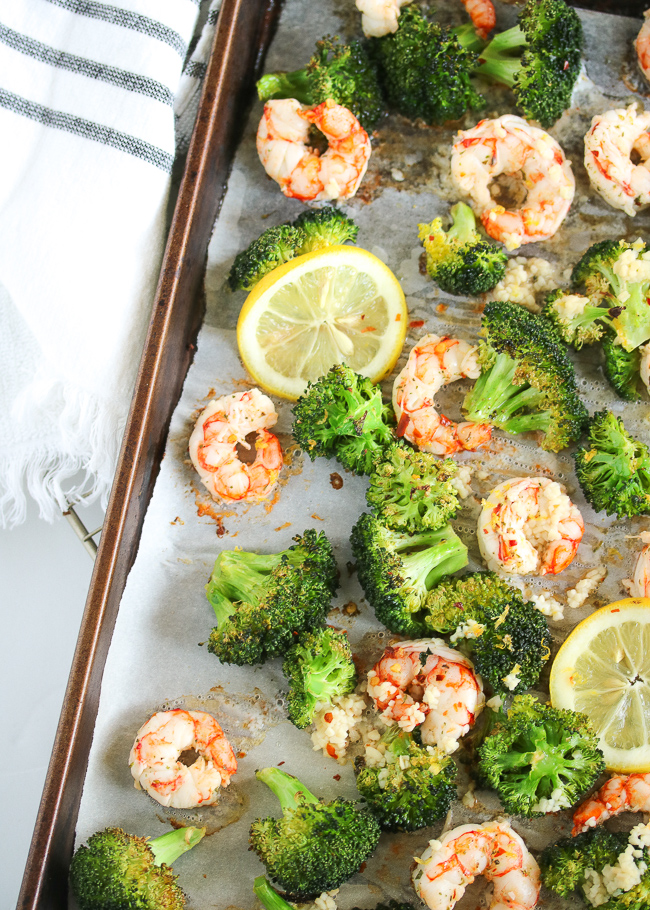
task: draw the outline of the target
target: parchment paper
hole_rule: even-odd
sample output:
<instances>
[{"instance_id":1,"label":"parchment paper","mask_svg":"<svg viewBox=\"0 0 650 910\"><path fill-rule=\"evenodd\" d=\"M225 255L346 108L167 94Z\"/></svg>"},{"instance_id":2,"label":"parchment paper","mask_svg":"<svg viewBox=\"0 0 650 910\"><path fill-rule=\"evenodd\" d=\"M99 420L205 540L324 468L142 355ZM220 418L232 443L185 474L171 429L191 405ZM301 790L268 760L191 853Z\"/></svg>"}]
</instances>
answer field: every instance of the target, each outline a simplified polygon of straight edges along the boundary
<instances>
[{"instance_id":1,"label":"parchment paper","mask_svg":"<svg viewBox=\"0 0 650 910\"><path fill-rule=\"evenodd\" d=\"M308 461L290 445L290 405L277 400L279 434L288 457L278 494L270 504L224 507L211 502L189 463L186 444L198 411L212 398L248 387L249 382L237 355L234 327L245 293L230 293L223 283L235 255L265 228L297 216L303 206L285 198L263 172L253 143L262 105L253 106L210 246L206 283L208 312L180 403L174 413L163 463L144 525L140 549L126 587L106 665L94 739L77 826L77 843L107 825L118 825L135 834L156 836L169 829L169 822L207 824L209 837L175 864L192 909L255 907L252 881L264 868L246 844L251 819L278 812L274 796L254 778L255 769L281 763L322 797L357 796L352 766L339 764L312 749L308 732L295 729L284 717L283 697L286 687L278 659L258 669L222 665L204 646L215 618L203 590L219 551L234 548L275 552L291 544L293 535L311 527L325 530L332 541L341 572L341 587L329 622L347 629L361 663L370 668L391 636L377 622L349 568L349 531L365 507L365 479L346 474L336 461ZM373 138L373 156L359 195L345 207L360 227L358 243L381 257L397 273L407 298L412 323L398 370L416 339L429 330L476 340L481 317L476 303L446 297L418 269L417 223L445 213L457 197L448 182L451 129L418 127L394 116L383 123ZM552 241L522 248L516 255L541 256L557 263L559 271L574 263L588 245L606 237L646 237L649 216L641 213L634 221L610 208L591 191L582 165L582 138L594 113L627 104L644 81L636 74L631 46L639 21L581 12L585 28L587 65L575 95L575 107L551 130L572 159L577 182L576 198L564 226ZM592 512L579 491L569 451L556 456L543 452L533 440L496 433L487 451L461 457L474 465L473 491L454 525L472 553L469 570L481 567L474 534L481 497L505 477L544 474L563 482L588 525L575 562L557 579L529 580L533 590L552 590L560 596L595 565L606 564L610 575L580 610L565 609L565 621L550 623L556 646L571 627L596 607L622 596L621 579L629 576L640 544L631 538L650 526L648 519L620 522ZM168 810L134 789L127 758L137 730L155 711L173 707L200 708L216 715L240 756L239 770L217 806L193 811ZM358 904L367 908L388 897L417 901L409 886L409 865L442 829L444 823L407 835L385 835L365 870L343 886L337 900L343 910ZM266 69L295 69L311 56L315 40L327 33L358 34L359 18L350 0L287 0ZM631 432L648 439L648 405L626 405L613 397L598 367L598 355L587 348L577 359L580 388L591 411L606 406L624 417ZM512 822L534 852L569 830L569 814L561 813L548 819ZM479 803L472 811L455 802L445 827L492 818L502 811L494 794L478 793ZM439 394L440 409L458 420L466 386L460 382ZM457 906L474 908L487 900L489 887L481 879ZM492 92L487 116L497 116L512 109L502 92ZM562 901L543 892L544 907L582 907L581 900ZM500 7L500 27L511 25L515 11ZM462 21L463 9L451 10L446 4L440 16ZM338 491L329 480L334 471L344 480ZM472 126L480 117L473 114L462 126ZM388 398L393 376L384 383Z\"/></svg>"}]
</instances>

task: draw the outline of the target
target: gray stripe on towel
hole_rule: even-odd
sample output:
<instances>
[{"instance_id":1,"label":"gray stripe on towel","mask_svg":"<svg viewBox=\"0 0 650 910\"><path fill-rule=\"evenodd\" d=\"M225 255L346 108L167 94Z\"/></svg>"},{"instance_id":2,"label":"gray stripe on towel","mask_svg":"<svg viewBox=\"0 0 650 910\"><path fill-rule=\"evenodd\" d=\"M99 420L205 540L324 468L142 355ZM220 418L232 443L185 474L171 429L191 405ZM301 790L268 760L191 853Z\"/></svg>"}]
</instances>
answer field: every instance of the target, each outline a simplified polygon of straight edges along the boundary
<instances>
[{"instance_id":1,"label":"gray stripe on towel","mask_svg":"<svg viewBox=\"0 0 650 910\"><path fill-rule=\"evenodd\" d=\"M73 115L51 109L0 88L0 106L19 115L30 119L49 127L68 132L89 140L97 142L138 158L168 173L172 170L173 156L159 148L147 142L114 129Z\"/></svg>"}]
</instances>

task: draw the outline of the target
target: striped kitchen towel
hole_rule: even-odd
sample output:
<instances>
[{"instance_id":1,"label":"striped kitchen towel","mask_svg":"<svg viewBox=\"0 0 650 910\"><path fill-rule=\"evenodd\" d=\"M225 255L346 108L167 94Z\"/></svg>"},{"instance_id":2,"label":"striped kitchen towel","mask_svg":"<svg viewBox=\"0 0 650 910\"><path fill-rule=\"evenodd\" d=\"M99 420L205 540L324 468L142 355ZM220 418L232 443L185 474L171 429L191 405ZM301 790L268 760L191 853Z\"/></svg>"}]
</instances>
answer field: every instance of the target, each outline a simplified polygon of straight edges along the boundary
<instances>
[{"instance_id":1,"label":"striped kitchen towel","mask_svg":"<svg viewBox=\"0 0 650 910\"><path fill-rule=\"evenodd\" d=\"M52 519L65 505L65 494L73 501L86 492L107 499L144 338L164 244L170 176L175 154L174 102L199 10L199 0L0 0L0 525L11 525L24 519L26 490L38 501L42 516ZM198 72L189 76L196 89Z\"/></svg>"}]
</instances>

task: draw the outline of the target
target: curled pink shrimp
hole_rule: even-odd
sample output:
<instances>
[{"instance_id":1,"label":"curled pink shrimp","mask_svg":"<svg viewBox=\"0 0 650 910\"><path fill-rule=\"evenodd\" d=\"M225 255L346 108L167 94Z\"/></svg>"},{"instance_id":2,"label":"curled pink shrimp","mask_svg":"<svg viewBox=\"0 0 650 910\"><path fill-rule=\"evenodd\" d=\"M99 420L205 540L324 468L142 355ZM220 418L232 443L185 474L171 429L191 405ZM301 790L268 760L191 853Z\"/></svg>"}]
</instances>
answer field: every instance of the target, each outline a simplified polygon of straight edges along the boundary
<instances>
[{"instance_id":1,"label":"curled pink shrimp","mask_svg":"<svg viewBox=\"0 0 650 910\"><path fill-rule=\"evenodd\" d=\"M277 437L266 430L277 422L277 414L270 399L256 388L211 401L199 417L189 441L189 453L195 468L212 497L232 501L256 501L268 496L276 483L283 463L282 451ZM236 447L251 448L246 436L256 433L255 447L256 456L252 464L241 462Z\"/></svg>"},{"instance_id":2,"label":"curled pink shrimp","mask_svg":"<svg viewBox=\"0 0 650 910\"><path fill-rule=\"evenodd\" d=\"M452 149L451 170L454 183L469 198L487 233L495 239L503 242L510 251L524 244L548 239L556 233L569 210L575 191L575 182L571 167L557 141L546 132L513 115L506 115L494 120L483 120L472 129L459 132ZM520 175L527 193L525 201L520 209L507 210L491 197L490 186L493 180L503 174L510 176Z\"/></svg>"},{"instance_id":3,"label":"curled pink shrimp","mask_svg":"<svg viewBox=\"0 0 650 910\"><path fill-rule=\"evenodd\" d=\"M470 17L473 25L477 33L482 39L486 39L489 32L496 26L496 15L494 6L491 0L461 0L462 3Z\"/></svg>"},{"instance_id":4,"label":"curled pink shrimp","mask_svg":"<svg viewBox=\"0 0 650 910\"><path fill-rule=\"evenodd\" d=\"M368 674L368 695L372 698L384 721L389 725L396 723L404 730L410 731L421 725L423 743L435 745L450 753L456 750L459 740L472 726L484 703L481 679L474 672L473 664L459 652L449 648L440 638L401 642L395 647L388 647L380 660ZM422 664L422 657L424 653L428 654Z\"/></svg>"},{"instance_id":5,"label":"curled pink shrimp","mask_svg":"<svg viewBox=\"0 0 650 910\"><path fill-rule=\"evenodd\" d=\"M650 81L650 8L644 12L644 21L635 41L635 48L640 69L647 80Z\"/></svg>"},{"instance_id":6,"label":"curled pink shrimp","mask_svg":"<svg viewBox=\"0 0 650 910\"><path fill-rule=\"evenodd\" d=\"M635 567L634 575L630 584L628 581L629 592L632 597L641 597L650 598L650 532L642 532L640 535L641 539L645 544L638 556Z\"/></svg>"},{"instance_id":7,"label":"curled pink shrimp","mask_svg":"<svg viewBox=\"0 0 650 910\"><path fill-rule=\"evenodd\" d=\"M574 813L572 835L574 836L592 827L596 827L608 819L626 811L641 812L650 812L650 773L635 773L628 775L614 775L594 794L579 806Z\"/></svg>"},{"instance_id":8,"label":"curled pink shrimp","mask_svg":"<svg viewBox=\"0 0 650 910\"><path fill-rule=\"evenodd\" d=\"M416 892L431 910L451 910L462 897L468 885L480 874L493 884L493 892L488 910L533 910L537 904L540 888L540 870L522 839L505 820L480 824L460 826L443 834L439 841L432 841L421 858L417 859L412 878Z\"/></svg>"},{"instance_id":9,"label":"curled pink shrimp","mask_svg":"<svg viewBox=\"0 0 650 910\"><path fill-rule=\"evenodd\" d=\"M267 101L257 132L257 152L268 175L278 182L285 196L306 201L322 201L351 198L355 194L366 170L371 151L370 139L358 120L349 110L329 99L313 108L305 107L293 98ZM328 149L323 155L308 145L310 123L315 126L328 139Z\"/></svg>"},{"instance_id":10,"label":"curled pink shrimp","mask_svg":"<svg viewBox=\"0 0 650 910\"><path fill-rule=\"evenodd\" d=\"M566 494L563 487L554 481L543 478L516 478L503 482L493 489L483 504L478 523L478 540L481 553L489 569L519 575L542 575L559 573L573 560L584 532L584 522L579 511Z\"/></svg>"},{"instance_id":11,"label":"curled pink shrimp","mask_svg":"<svg viewBox=\"0 0 650 910\"><path fill-rule=\"evenodd\" d=\"M411 350L407 363L395 380L393 391L393 405L398 422L397 433L422 450L439 455L450 455L463 450L473 451L490 440L492 427L488 424L477 424L466 422L457 424L436 410L434 396L442 386L464 377L477 378L480 374L477 356L477 348L464 341L449 337L428 334Z\"/></svg>"},{"instance_id":12,"label":"curled pink shrimp","mask_svg":"<svg viewBox=\"0 0 650 910\"><path fill-rule=\"evenodd\" d=\"M228 786L231 777L237 769L237 762L232 748L218 722L207 712L175 709L170 711L156 713L139 729L129 757L129 763L136 787L143 789L162 805L177 808L192 808L217 802L219 788ZM181 753L188 750L195 750L199 757L189 766L178 760Z\"/></svg>"}]
</instances>

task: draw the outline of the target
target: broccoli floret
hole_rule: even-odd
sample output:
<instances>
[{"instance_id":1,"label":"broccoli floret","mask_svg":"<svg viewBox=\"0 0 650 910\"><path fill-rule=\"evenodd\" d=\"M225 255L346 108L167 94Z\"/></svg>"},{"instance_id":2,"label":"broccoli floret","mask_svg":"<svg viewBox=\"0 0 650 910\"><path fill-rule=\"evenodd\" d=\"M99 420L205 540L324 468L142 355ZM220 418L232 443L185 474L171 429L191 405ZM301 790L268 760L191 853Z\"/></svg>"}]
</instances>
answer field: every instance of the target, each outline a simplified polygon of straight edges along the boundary
<instances>
[{"instance_id":1,"label":"broccoli floret","mask_svg":"<svg viewBox=\"0 0 650 910\"><path fill-rule=\"evenodd\" d=\"M444 292L455 295L474 296L491 290L505 275L507 256L505 252L481 237L476 229L476 220L472 209L464 203L458 203L451 208L452 226L446 231L442 228L442 219L436 218L429 224L419 224L419 237L426 251L426 264L428 273Z\"/></svg>"},{"instance_id":2,"label":"broccoli floret","mask_svg":"<svg viewBox=\"0 0 650 910\"><path fill-rule=\"evenodd\" d=\"M506 811L513 814L533 817L573 805L592 785L605 767L603 756L598 747L598 739L587 716L568 710L555 709L541 704L531 695L520 695L515 697L506 719L498 722L479 750L479 771L486 784L496 790Z\"/></svg>"},{"instance_id":3,"label":"broccoli floret","mask_svg":"<svg viewBox=\"0 0 650 910\"><path fill-rule=\"evenodd\" d=\"M490 423L512 434L538 430L543 434L541 445L544 450L557 452L579 439L589 415L578 394L574 368L555 329L541 314L533 314L517 304L506 302L489 302L485 308L483 318L485 341L481 343L479 351L482 373L465 399L463 408L468 420L477 423Z\"/></svg>"},{"instance_id":4,"label":"broccoli floret","mask_svg":"<svg viewBox=\"0 0 650 910\"><path fill-rule=\"evenodd\" d=\"M453 759L442 750L417 744L412 735L395 726L388 728L379 741L387 746L384 753L385 766L368 766L361 755L355 762L358 790L385 831L413 831L430 825L446 815L456 794L456 782L457 770Z\"/></svg>"},{"instance_id":5,"label":"broccoli floret","mask_svg":"<svg viewBox=\"0 0 650 910\"><path fill-rule=\"evenodd\" d=\"M647 302L650 295L650 262L642 258L646 250L646 245L639 240L631 244L622 240L599 242L590 247L573 269L571 278L573 286L578 289L584 288L594 303L602 306L619 342L628 353L650 339L650 307Z\"/></svg>"},{"instance_id":6,"label":"broccoli floret","mask_svg":"<svg viewBox=\"0 0 650 910\"><path fill-rule=\"evenodd\" d=\"M650 451L645 443L635 439L627 432L622 420L605 409L592 416L589 424L587 444L579 448L575 454L576 474L585 496L597 512L602 510L622 518L642 514L650 514Z\"/></svg>"},{"instance_id":7,"label":"broccoli floret","mask_svg":"<svg viewBox=\"0 0 650 910\"><path fill-rule=\"evenodd\" d=\"M232 290L250 290L267 274L277 267L298 255L301 247L306 241L306 236L303 230L289 224L269 228L236 257L227 280Z\"/></svg>"},{"instance_id":8,"label":"broccoli floret","mask_svg":"<svg viewBox=\"0 0 650 910\"><path fill-rule=\"evenodd\" d=\"M436 530L426 530L413 534L391 530L373 516L364 513L354 526L351 536L352 551L357 561L357 573L367 599L375 611L377 618L392 631L413 638L426 634L426 628L423 622L426 599L429 592L442 578L463 568L468 562L467 549L449 525Z\"/></svg>"},{"instance_id":9,"label":"broccoli floret","mask_svg":"<svg viewBox=\"0 0 650 910\"><path fill-rule=\"evenodd\" d=\"M224 662L242 665L261 663L288 650L301 632L316 630L323 626L338 584L338 574L331 545L324 533L311 529L293 539L297 542L287 550L276 554L262 555L239 550L222 552L216 561L206 592L218 621L218 627L212 630L207 648Z\"/></svg>"},{"instance_id":10,"label":"broccoli floret","mask_svg":"<svg viewBox=\"0 0 650 910\"><path fill-rule=\"evenodd\" d=\"M270 817L254 820L250 830L250 844L266 867L271 878L293 899L306 899L338 887L355 873L375 850L381 831L378 823L369 811L350 801L340 798L327 802L319 801L298 779L277 768L269 767L255 773L257 778L267 785L279 799L283 814L279 819Z\"/></svg>"},{"instance_id":11,"label":"broccoli floret","mask_svg":"<svg viewBox=\"0 0 650 910\"><path fill-rule=\"evenodd\" d=\"M518 104L527 119L539 121L544 128L551 126L570 105L573 89L580 71L583 40L582 26L577 13L562 0L528 0L515 27L496 35L481 53L480 65L474 71L486 79L512 87Z\"/></svg>"},{"instance_id":12,"label":"broccoli floret","mask_svg":"<svg viewBox=\"0 0 650 910\"><path fill-rule=\"evenodd\" d=\"M354 242L358 234L358 228L352 219L333 206L327 206L319 209L307 210L300 214L293 224L294 228L304 231L305 239L298 252L301 254L324 248L333 245L343 244L348 241Z\"/></svg>"},{"instance_id":13,"label":"broccoli floret","mask_svg":"<svg viewBox=\"0 0 650 910\"><path fill-rule=\"evenodd\" d=\"M587 895L587 870L602 873L606 866L619 866L621 854L626 854L625 868L629 863L628 845L633 846L634 855L631 860L638 865L643 862L647 868L641 872L640 881L624 892L617 889L609 899L599 905L604 910L646 910L650 905L650 851L644 848L632 831L630 837L620 832L611 832L604 828L598 827L579 834L575 837L563 839L545 849L540 858L540 868L542 879L546 887L563 897L570 897L573 891L579 890L589 906L593 906Z\"/></svg>"},{"instance_id":14,"label":"broccoli floret","mask_svg":"<svg viewBox=\"0 0 650 910\"><path fill-rule=\"evenodd\" d=\"M478 94L471 81L471 71L479 59L473 48L477 43L476 33L470 28L449 31L427 21L415 4L401 11L397 31L373 41L373 49L379 63L380 77L387 98L397 111L412 119L420 118L430 124L439 124L460 118L468 109L479 109L485 100Z\"/></svg>"},{"instance_id":15,"label":"broccoli floret","mask_svg":"<svg viewBox=\"0 0 650 910\"><path fill-rule=\"evenodd\" d=\"M299 397L293 410L294 417L292 431L295 439L313 461L317 455L334 456L350 471L360 474L369 473L376 458L388 444L394 441L393 431L389 425L392 419L392 410L382 402L381 390L366 378L341 363L332 367L329 372L314 383L308 383L305 393Z\"/></svg>"},{"instance_id":16,"label":"broccoli floret","mask_svg":"<svg viewBox=\"0 0 650 910\"><path fill-rule=\"evenodd\" d=\"M532 602L526 602L518 590L511 587L495 573L478 572L441 582L429 595L426 601L424 621L428 628L436 632L446 634L452 633L452 643L470 656L478 673L500 694L519 693L535 685L550 654L551 637L546 619ZM519 681L514 689L504 683L504 678L515 675Z\"/></svg>"},{"instance_id":17,"label":"broccoli floret","mask_svg":"<svg viewBox=\"0 0 650 910\"><path fill-rule=\"evenodd\" d=\"M641 357L639 349L628 352L617 341L616 332L610 331L603 337L602 346L604 358L603 371L606 378L618 396L623 400L633 402L638 401L641 397L639 393Z\"/></svg>"},{"instance_id":18,"label":"broccoli floret","mask_svg":"<svg viewBox=\"0 0 650 910\"><path fill-rule=\"evenodd\" d=\"M408 902L399 902L395 900L390 900L387 904L381 903L377 904L374 910L415 910L414 906ZM353 910L362 910L358 907L354 907Z\"/></svg>"},{"instance_id":19,"label":"broccoli floret","mask_svg":"<svg viewBox=\"0 0 650 910\"><path fill-rule=\"evenodd\" d=\"M259 876L254 881L254 891L260 901L267 910L295 910L294 905L290 904L275 891L264 876ZM387 904L378 904L373 910L415 910L412 904L406 902L402 903L391 899ZM361 908L356 907L352 910L361 910Z\"/></svg>"},{"instance_id":20,"label":"broccoli floret","mask_svg":"<svg viewBox=\"0 0 650 910\"><path fill-rule=\"evenodd\" d=\"M318 703L331 703L333 698L353 692L356 684L356 670L346 633L327 628L318 632L303 634L295 645L288 650L285 656L282 669L290 684L287 707L289 718L295 726L301 729L312 723Z\"/></svg>"},{"instance_id":21,"label":"broccoli floret","mask_svg":"<svg viewBox=\"0 0 650 910\"><path fill-rule=\"evenodd\" d=\"M185 897L170 866L176 859L196 845L203 838L206 829L190 827L174 830L152 840L131 835L116 827L110 827L91 836L86 846L79 847L73 856L70 867L71 885L80 910L159 910L163 907L169 910L181 910L185 905Z\"/></svg>"},{"instance_id":22,"label":"broccoli floret","mask_svg":"<svg viewBox=\"0 0 650 910\"><path fill-rule=\"evenodd\" d=\"M552 323L564 342L573 346L576 350L580 350L584 345L590 345L600 340L604 335L606 326L611 322L607 310L600 307L591 305L589 297L575 294L570 294L558 288L547 296L542 313Z\"/></svg>"},{"instance_id":23,"label":"broccoli floret","mask_svg":"<svg viewBox=\"0 0 650 910\"><path fill-rule=\"evenodd\" d=\"M327 37L316 43L316 52L306 67L290 73L281 72L265 75L257 83L258 96L263 102L271 99L294 98L304 104L315 105L331 99L350 110L366 130L372 130L385 110L375 67L363 46L355 40L348 45L340 43L338 38Z\"/></svg>"},{"instance_id":24,"label":"broccoli floret","mask_svg":"<svg viewBox=\"0 0 650 910\"><path fill-rule=\"evenodd\" d=\"M568 897L584 884L585 878L584 874L587 869L601 870L606 865L614 865L619 855L627 846L627 836L622 833L613 833L603 827L596 827L570 838L564 838L544 850L539 861L542 879L546 887L563 897Z\"/></svg>"},{"instance_id":25,"label":"broccoli floret","mask_svg":"<svg viewBox=\"0 0 650 910\"><path fill-rule=\"evenodd\" d=\"M367 503L379 520L392 529L413 532L426 529L437 530L449 522L460 508L459 494L450 481L458 474L458 466L452 458L441 460L428 453L417 451L400 444L395 444L386 448L375 463L366 495Z\"/></svg>"}]
</instances>

